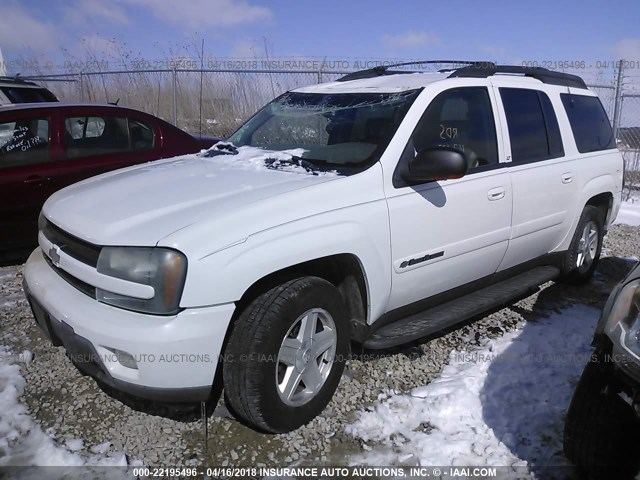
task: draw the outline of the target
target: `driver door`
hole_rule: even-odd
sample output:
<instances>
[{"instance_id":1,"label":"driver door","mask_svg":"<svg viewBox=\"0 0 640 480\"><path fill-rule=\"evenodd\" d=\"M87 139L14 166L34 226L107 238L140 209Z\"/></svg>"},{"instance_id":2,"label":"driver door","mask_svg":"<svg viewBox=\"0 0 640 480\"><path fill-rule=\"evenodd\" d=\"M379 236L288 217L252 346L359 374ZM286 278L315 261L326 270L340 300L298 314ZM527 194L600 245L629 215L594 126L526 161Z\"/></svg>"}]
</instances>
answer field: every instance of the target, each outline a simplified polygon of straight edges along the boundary
<instances>
[{"instance_id":1,"label":"driver door","mask_svg":"<svg viewBox=\"0 0 640 480\"><path fill-rule=\"evenodd\" d=\"M390 218L392 261L392 286L388 310L404 306L490 275L496 271L507 249L511 229L512 195L511 183L500 140L502 136L500 129L496 129L495 115L496 107L493 93L485 85L447 89L434 96L416 126L404 150L393 180L393 190L386 192ZM452 147L464 152L470 169L463 178L409 185L397 176L403 162L407 162L423 149L438 146Z\"/></svg>"}]
</instances>

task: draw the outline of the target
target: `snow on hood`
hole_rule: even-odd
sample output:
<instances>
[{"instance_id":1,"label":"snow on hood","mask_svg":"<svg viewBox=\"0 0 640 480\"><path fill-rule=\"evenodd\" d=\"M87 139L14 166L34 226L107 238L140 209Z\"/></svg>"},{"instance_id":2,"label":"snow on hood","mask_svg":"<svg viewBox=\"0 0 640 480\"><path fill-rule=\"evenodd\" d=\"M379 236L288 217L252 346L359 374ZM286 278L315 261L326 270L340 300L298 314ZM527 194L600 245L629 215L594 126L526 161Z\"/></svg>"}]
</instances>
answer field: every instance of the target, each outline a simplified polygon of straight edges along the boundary
<instances>
[{"instance_id":1,"label":"snow on hood","mask_svg":"<svg viewBox=\"0 0 640 480\"><path fill-rule=\"evenodd\" d=\"M309 167L299 156L305 152L301 149L282 151L270 151L253 147L236 147L221 141L210 149L200 153L151 162L111 172L88 179L63 189L52 195L43 207L43 212L50 221L72 234L98 245L155 245L158 241L176 231L203 220L211 220L252 204L296 190L339 178L338 173L318 171Z\"/></svg>"},{"instance_id":2,"label":"snow on hood","mask_svg":"<svg viewBox=\"0 0 640 480\"><path fill-rule=\"evenodd\" d=\"M300 148L278 151L249 146L236 147L233 143L222 141L215 144L210 148L206 150L202 150L199 155L205 157L217 157L222 163L242 168L259 170L268 169L276 169L282 171L287 171L293 173L302 173L316 175L322 175L337 176L338 172L334 170L328 171L322 171L305 167L303 156L306 150Z\"/></svg>"}]
</instances>

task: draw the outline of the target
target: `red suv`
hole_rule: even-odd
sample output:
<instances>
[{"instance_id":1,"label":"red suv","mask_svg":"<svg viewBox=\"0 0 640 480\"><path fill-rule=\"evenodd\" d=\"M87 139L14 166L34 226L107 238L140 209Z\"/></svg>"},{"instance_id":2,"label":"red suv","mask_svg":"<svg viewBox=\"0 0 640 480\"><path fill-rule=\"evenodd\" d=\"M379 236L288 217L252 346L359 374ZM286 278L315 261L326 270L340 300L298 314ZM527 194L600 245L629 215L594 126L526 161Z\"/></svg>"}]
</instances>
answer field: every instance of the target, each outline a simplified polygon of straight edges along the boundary
<instances>
[{"instance_id":1,"label":"red suv","mask_svg":"<svg viewBox=\"0 0 640 480\"><path fill-rule=\"evenodd\" d=\"M37 245L37 221L39 212L47 197L61 188L89 177L120 168L153 160L196 152L209 147L219 139L212 138L197 138L154 116L132 109L110 105L81 105L57 103L37 103L5 106L0 109L0 255L4 260Z\"/></svg>"}]
</instances>

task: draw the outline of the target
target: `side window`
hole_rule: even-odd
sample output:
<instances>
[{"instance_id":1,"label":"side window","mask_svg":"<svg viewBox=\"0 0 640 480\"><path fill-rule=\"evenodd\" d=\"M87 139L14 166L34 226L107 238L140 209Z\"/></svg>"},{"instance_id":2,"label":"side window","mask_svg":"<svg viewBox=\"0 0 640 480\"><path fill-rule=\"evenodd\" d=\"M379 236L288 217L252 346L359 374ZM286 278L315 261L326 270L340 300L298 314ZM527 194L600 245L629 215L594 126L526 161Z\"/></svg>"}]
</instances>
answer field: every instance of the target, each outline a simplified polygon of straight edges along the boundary
<instances>
[{"instance_id":1,"label":"side window","mask_svg":"<svg viewBox=\"0 0 640 480\"><path fill-rule=\"evenodd\" d=\"M422 150L439 146L446 146L460 150L465 154L470 170L498 163L497 145L495 123L489 95L487 89L483 87L461 87L442 92L430 103L415 129L410 140L413 145L412 150L414 155Z\"/></svg>"},{"instance_id":2,"label":"side window","mask_svg":"<svg viewBox=\"0 0 640 480\"><path fill-rule=\"evenodd\" d=\"M549 154L550 158L556 158L564 156L564 150L560 131L556 115L552 104L548 96L543 92L538 92L539 99L541 103L546 126L548 143L549 145Z\"/></svg>"},{"instance_id":3,"label":"side window","mask_svg":"<svg viewBox=\"0 0 640 480\"><path fill-rule=\"evenodd\" d=\"M152 149L154 145L154 133L152 128L148 125L140 121L132 119L129 119L129 131L132 150L139 151Z\"/></svg>"},{"instance_id":4,"label":"side window","mask_svg":"<svg viewBox=\"0 0 640 480\"><path fill-rule=\"evenodd\" d=\"M70 159L131 151L128 122L127 118L107 116L95 117L70 117L65 119L65 135L66 157Z\"/></svg>"},{"instance_id":5,"label":"side window","mask_svg":"<svg viewBox=\"0 0 640 480\"><path fill-rule=\"evenodd\" d=\"M579 153L585 153L615 148L615 142L613 132L608 118L600 100L596 97L568 94L561 94L561 98L569 120Z\"/></svg>"},{"instance_id":6,"label":"side window","mask_svg":"<svg viewBox=\"0 0 640 480\"><path fill-rule=\"evenodd\" d=\"M105 122L103 118L97 117L74 117L65 119L65 127L67 134L71 136L72 139L76 140L84 138L98 137L103 134Z\"/></svg>"},{"instance_id":7,"label":"side window","mask_svg":"<svg viewBox=\"0 0 640 480\"><path fill-rule=\"evenodd\" d=\"M510 139L512 162L531 162L560 157L564 155L562 141L556 116L552 105L547 95L543 92L528 89L508 88L500 88L500 94L504 106Z\"/></svg>"},{"instance_id":8,"label":"side window","mask_svg":"<svg viewBox=\"0 0 640 480\"><path fill-rule=\"evenodd\" d=\"M85 136L86 138L99 137L103 134L105 126L105 119L98 117L88 117L86 121L86 125Z\"/></svg>"},{"instance_id":9,"label":"side window","mask_svg":"<svg viewBox=\"0 0 640 480\"><path fill-rule=\"evenodd\" d=\"M8 122L0 123L0 169L5 168L32 164L43 163L49 161L49 119L45 118L37 119L24 119Z\"/></svg>"}]
</instances>

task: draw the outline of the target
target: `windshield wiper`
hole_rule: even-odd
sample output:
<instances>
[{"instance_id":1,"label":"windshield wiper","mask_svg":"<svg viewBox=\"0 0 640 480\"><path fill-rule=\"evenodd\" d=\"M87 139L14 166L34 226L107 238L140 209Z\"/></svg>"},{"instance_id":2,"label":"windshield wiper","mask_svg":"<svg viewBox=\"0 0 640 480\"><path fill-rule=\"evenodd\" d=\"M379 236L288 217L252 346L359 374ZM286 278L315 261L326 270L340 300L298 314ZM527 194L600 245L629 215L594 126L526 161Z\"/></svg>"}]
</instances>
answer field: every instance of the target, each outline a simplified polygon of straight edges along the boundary
<instances>
[{"instance_id":1,"label":"windshield wiper","mask_svg":"<svg viewBox=\"0 0 640 480\"><path fill-rule=\"evenodd\" d=\"M312 161L299 156L291 155L290 158L284 159L268 158L264 160L265 164L268 168L277 169L282 166L290 165L302 168L309 173L311 173L314 175L318 175L318 170L324 171L325 169L317 165Z\"/></svg>"}]
</instances>

